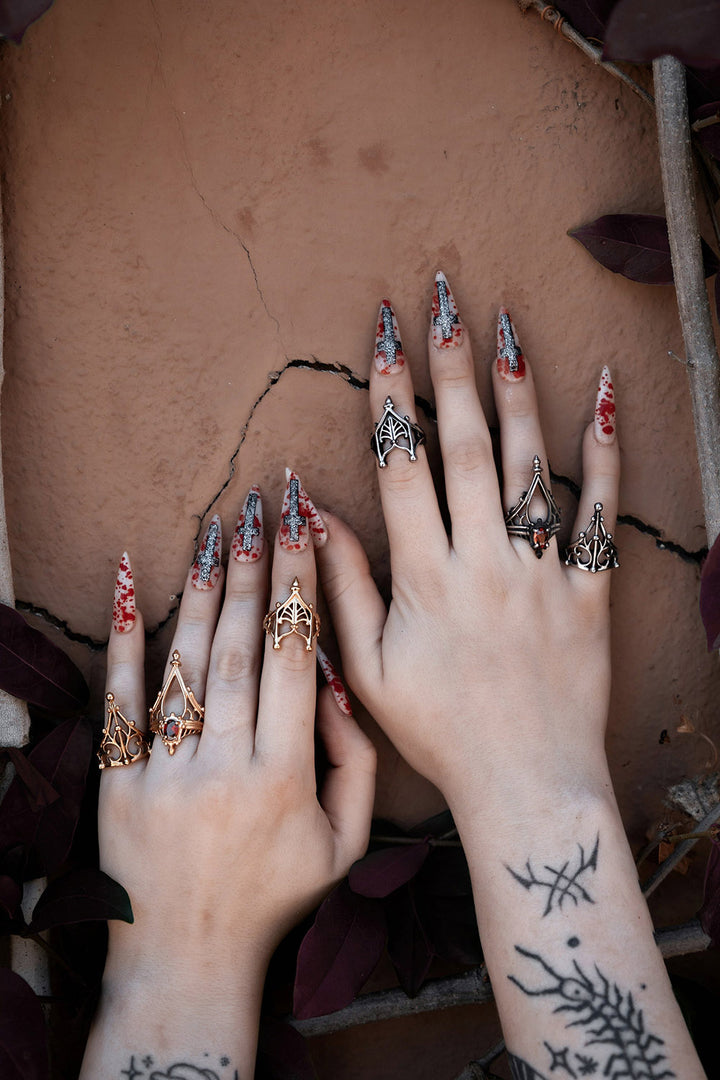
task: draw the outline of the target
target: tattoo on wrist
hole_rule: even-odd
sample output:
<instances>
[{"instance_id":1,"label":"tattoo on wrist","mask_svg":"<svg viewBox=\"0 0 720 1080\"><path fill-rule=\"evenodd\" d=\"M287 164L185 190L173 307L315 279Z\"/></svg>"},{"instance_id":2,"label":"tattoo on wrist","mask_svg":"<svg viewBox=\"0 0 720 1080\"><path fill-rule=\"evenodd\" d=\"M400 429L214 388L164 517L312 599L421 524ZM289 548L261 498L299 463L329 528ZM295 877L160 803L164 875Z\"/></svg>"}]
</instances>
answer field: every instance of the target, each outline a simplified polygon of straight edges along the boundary
<instances>
[{"instance_id":1,"label":"tattoo on wrist","mask_svg":"<svg viewBox=\"0 0 720 1080\"><path fill-rule=\"evenodd\" d=\"M580 880L583 875L594 874L598 864L599 834L597 834L591 854L586 855L584 847L578 843L578 853L558 866L545 865L539 873L534 872L530 858L526 861L524 874L512 869L509 865L505 864L508 871L528 892L535 888L546 893L546 903L543 917L555 910L562 910L563 904L570 899L577 907L581 900L591 904L596 903L585 885Z\"/></svg>"},{"instance_id":2,"label":"tattoo on wrist","mask_svg":"<svg viewBox=\"0 0 720 1080\"><path fill-rule=\"evenodd\" d=\"M200 1065L178 1060L168 1066L163 1062L158 1061L152 1054L131 1054L127 1068L120 1070L119 1080L239 1080L238 1068L233 1068L229 1057L225 1055L215 1056L206 1052Z\"/></svg>"},{"instance_id":3,"label":"tattoo on wrist","mask_svg":"<svg viewBox=\"0 0 720 1080\"><path fill-rule=\"evenodd\" d=\"M545 1040L544 1045L550 1056L547 1067L550 1074L560 1069L569 1077L600 1075L611 1080L669 1080L677 1075L667 1067L663 1039L647 1030L642 1009L637 1006L631 990L624 991L607 979L595 964L593 976L588 975L574 959L567 974L556 970L539 954L516 945L516 953L540 968L533 985L527 985L512 973L507 977L528 997L551 997L559 1002L552 1014L572 1014L565 1027L583 1038L582 1048L576 1049L570 1043L557 1048ZM544 1075L526 1062L510 1055L514 1080L545 1080ZM568 943L574 948L579 942L573 937Z\"/></svg>"}]
</instances>

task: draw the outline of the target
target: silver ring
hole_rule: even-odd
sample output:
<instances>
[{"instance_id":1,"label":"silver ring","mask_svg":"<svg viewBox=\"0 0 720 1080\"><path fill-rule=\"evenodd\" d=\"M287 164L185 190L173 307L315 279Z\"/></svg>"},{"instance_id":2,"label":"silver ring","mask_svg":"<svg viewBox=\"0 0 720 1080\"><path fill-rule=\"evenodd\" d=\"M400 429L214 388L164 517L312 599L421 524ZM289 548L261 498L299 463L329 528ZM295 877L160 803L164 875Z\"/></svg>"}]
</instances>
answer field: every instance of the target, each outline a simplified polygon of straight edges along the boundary
<instances>
[{"instance_id":1,"label":"silver ring","mask_svg":"<svg viewBox=\"0 0 720 1080\"><path fill-rule=\"evenodd\" d=\"M600 501L594 504L593 516L586 530L580 532L577 539L567 547L565 564L593 573L619 568L618 553L611 534L607 532L602 515L603 505Z\"/></svg>"},{"instance_id":2,"label":"silver ring","mask_svg":"<svg viewBox=\"0 0 720 1080\"><path fill-rule=\"evenodd\" d=\"M533 461L533 477L529 488L506 514L505 523L508 534L526 539L535 553L538 559L542 558L543 553L548 547L552 538L560 530L561 512L541 476L542 466L538 455L535 455ZM530 519L529 510L532 499L537 496L543 497L548 511L544 518Z\"/></svg>"},{"instance_id":3,"label":"silver ring","mask_svg":"<svg viewBox=\"0 0 720 1080\"><path fill-rule=\"evenodd\" d=\"M411 421L407 415L403 417L395 411L392 399L389 395L385 400L383 414L375 426L374 432L371 440L371 448L378 460L380 468L384 468L386 464L386 459L393 450L400 449L407 453L411 461L417 460L416 447L425 441L425 433L419 426Z\"/></svg>"}]
</instances>

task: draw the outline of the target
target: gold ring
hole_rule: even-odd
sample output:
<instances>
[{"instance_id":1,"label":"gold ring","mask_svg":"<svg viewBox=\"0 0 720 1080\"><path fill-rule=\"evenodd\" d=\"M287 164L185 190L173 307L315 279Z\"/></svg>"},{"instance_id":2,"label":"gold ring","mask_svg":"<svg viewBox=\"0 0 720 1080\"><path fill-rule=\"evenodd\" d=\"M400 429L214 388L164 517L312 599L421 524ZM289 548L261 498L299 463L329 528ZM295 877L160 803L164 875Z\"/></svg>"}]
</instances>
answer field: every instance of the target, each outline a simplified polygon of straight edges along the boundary
<instances>
[{"instance_id":1,"label":"gold ring","mask_svg":"<svg viewBox=\"0 0 720 1080\"><path fill-rule=\"evenodd\" d=\"M106 721L100 747L97 753L100 769L130 765L140 759L150 755L151 747L145 734L123 715L115 702L114 694L109 691L106 695Z\"/></svg>"},{"instance_id":2,"label":"gold ring","mask_svg":"<svg viewBox=\"0 0 720 1080\"><path fill-rule=\"evenodd\" d=\"M149 723L150 731L158 735L172 757L179 743L189 734L200 734L204 724L204 708L197 701L190 687L185 682L180 672L181 662L179 651L175 650L172 655L170 672L153 705L149 712ZM166 714L164 710L166 698L174 682L182 695L184 707L180 713L173 712Z\"/></svg>"},{"instance_id":3,"label":"gold ring","mask_svg":"<svg viewBox=\"0 0 720 1080\"><path fill-rule=\"evenodd\" d=\"M300 593L299 581L296 577L292 583L290 596L283 602L276 602L275 608L270 610L264 619L263 626L267 635L272 636L274 649L280 649L282 641L292 633L298 634L306 642L306 651L311 651L314 641L320 630L320 619L314 611L313 605L305 602ZM283 632L282 627L288 627Z\"/></svg>"}]
</instances>

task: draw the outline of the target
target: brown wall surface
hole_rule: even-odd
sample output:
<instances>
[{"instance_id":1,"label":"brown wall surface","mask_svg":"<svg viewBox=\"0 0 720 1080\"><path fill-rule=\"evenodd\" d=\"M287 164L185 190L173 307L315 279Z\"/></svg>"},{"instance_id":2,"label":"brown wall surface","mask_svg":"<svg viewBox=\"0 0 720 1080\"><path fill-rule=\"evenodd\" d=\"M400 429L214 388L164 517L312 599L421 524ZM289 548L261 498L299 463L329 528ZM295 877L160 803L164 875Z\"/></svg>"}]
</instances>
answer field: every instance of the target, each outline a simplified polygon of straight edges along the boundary
<instances>
[{"instance_id":1,"label":"brown wall surface","mask_svg":"<svg viewBox=\"0 0 720 1080\"><path fill-rule=\"evenodd\" d=\"M663 815L666 786L703 768L708 745L693 735L676 736L681 701L702 732L711 733L718 690L717 658L708 656L697 611L698 553L705 541L686 373L667 351L683 352L672 290L629 282L600 268L566 232L606 212L663 212L653 117L643 102L509 0L456 0L455 4L254 0L58 0L18 48L5 46L0 71L7 275L3 444L9 526L17 596L85 669L100 699L115 569L122 549L129 549L146 624L154 632L173 610L201 523L218 510L228 537L249 484L262 485L269 524L278 518L286 463L297 470L311 496L349 520L366 543L379 576L387 581L387 554L369 438L366 389L378 302L387 293L395 305L419 395L432 401L424 347L434 270L444 268L473 337L482 400L494 423L489 374L498 305L508 304L536 373L550 461L556 474L580 482L580 443L603 362L614 371L624 468L617 539L623 564L613 583L615 670L608 748L623 813L635 843ZM324 1077L449 1076L487 1046L463 1019L442 1070L419 1044L399 1066L384 1048L374 1063L323 1041ZM168 642L168 630L153 633L151 674L157 677ZM575 505L566 483L555 488L567 512Z\"/></svg>"}]
</instances>

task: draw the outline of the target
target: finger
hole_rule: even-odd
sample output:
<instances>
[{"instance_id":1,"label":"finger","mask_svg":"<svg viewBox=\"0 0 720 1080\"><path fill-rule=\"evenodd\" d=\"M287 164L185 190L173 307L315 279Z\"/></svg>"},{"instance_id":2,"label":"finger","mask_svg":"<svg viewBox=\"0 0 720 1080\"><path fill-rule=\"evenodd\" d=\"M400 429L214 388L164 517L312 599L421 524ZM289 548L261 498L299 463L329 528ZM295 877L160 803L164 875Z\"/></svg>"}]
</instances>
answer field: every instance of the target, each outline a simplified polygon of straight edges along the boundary
<instances>
[{"instance_id":1,"label":"finger","mask_svg":"<svg viewBox=\"0 0 720 1080\"><path fill-rule=\"evenodd\" d=\"M210 522L187 577L170 652L163 679L163 685L153 705L158 707L164 715L180 715L188 704L176 680L168 687L163 703L159 698L171 672L171 658L178 652L180 664L177 670L187 689L200 705L204 705L210 653L221 601L223 573L221 562L222 544L221 521L216 514ZM157 736L155 742L156 750L152 757L152 768L168 768L169 757L175 762L189 759L197 751L198 735L192 733L187 735L173 748L173 753L157 752L163 748Z\"/></svg>"},{"instance_id":2,"label":"finger","mask_svg":"<svg viewBox=\"0 0 720 1080\"><path fill-rule=\"evenodd\" d=\"M275 542L269 610L275 613L266 635L256 734L256 751L301 768L310 768L314 759L314 725L316 688L314 634L316 626L316 574L314 550L311 539L311 522L314 518L318 529L324 535L325 527L310 500L300 498L300 485L295 474L289 473L285 501L286 509Z\"/></svg>"},{"instance_id":3,"label":"finger","mask_svg":"<svg viewBox=\"0 0 720 1080\"><path fill-rule=\"evenodd\" d=\"M452 523L453 547L457 549L469 540L477 551L479 535L485 537L493 549L498 540L505 537L502 509L490 434L477 391L474 365L468 332L459 321L456 305L445 276L439 271L436 278L433 312L438 311L431 322L428 337L429 364L435 395L447 497ZM440 313L447 307L447 318L443 320ZM449 321L454 313L458 320L457 324ZM443 338L443 325L448 336Z\"/></svg>"},{"instance_id":4,"label":"finger","mask_svg":"<svg viewBox=\"0 0 720 1080\"><path fill-rule=\"evenodd\" d=\"M448 544L424 447L416 441L419 437L411 375L402 347L396 318L389 301L385 299L380 306L374 360L370 376L369 403L374 424L373 445L378 461L378 480L389 542L393 575L426 572L431 558L436 559L440 551L447 551Z\"/></svg>"},{"instance_id":5,"label":"finger","mask_svg":"<svg viewBox=\"0 0 720 1080\"><path fill-rule=\"evenodd\" d=\"M594 421L586 429L583 442L583 485L572 540L581 542L572 555L574 564L568 567L573 585L577 588L584 589L603 597L610 583L611 574L599 571L599 567L615 560L605 535L614 533L617 514L620 471L620 456L616 432L615 393L609 369L605 365L601 374L596 400ZM578 571L577 562L589 568L590 572Z\"/></svg>"},{"instance_id":6,"label":"finger","mask_svg":"<svg viewBox=\"0 0 720 1080\"><path fill-rule=\"evenodd\" d=\"M337 517L324 510L322 515L327 527L328 539L317 555L324 597L328 605L343 661L343 670L351 687L362 700L368 703L382 691L382 666L381 643L387 612L370 572L370 567L364 550L353 532Z\"/></svg>"},{"instance_id":7,"label":"finger","mask_svg":"<svg viewBox=\"0 0 720 1080\"><path fill-rule=\"evenodd\" d=\"M142 615L136 608L133 574L127 553L123 553L118 569L113 606L113 625L108 644L106 695L112 695L112 702L126 722L145 734L147 725L144 684L144 663L145 641ZM124 739L129 734L121 720L113 720L106 697L103 748L112 761L122 757ZM112 775L122 781L119 774L138 777L144 770L148 757L141 757L125 767L105 768L104 773ZM126 750L132 757L139 747L137 739L131 739ZM113 740L113 745L108 745L108 737ZM123 730L117 732L118 722Z\"/></svg>"},{"instance_id":8,"label":"finger","mask_svg":"<svg viewBox=\"0 0 720 1080\"><path fill-rule=\"evenodd\" d=\"M220 739L223 744L223 754L228 751L228 738L251 754L254 740L260 666L263 640L262 621L266 608L268 573L267 547L263 533L263 515L260 488L252 486L246 498L237 522L228 563L224 601L212 644L209 664L205 705L205 723L198 753L215 752Z\"/></svg>"},{"instance_id":9,"label":"finger","mask_svg":"<svg viewBox=\"0 0 720 1080\"><path fill-rule=\"evenodd\" d=\"M325 747L329 765L321 790L319 800L327 816L338 842L337 858L343 864L341 872L345 874L349 865L363 855L367 848L375 793L376 751L371 741L361 730L355 721L340 711L329 688L324 688L319 695L317 724L319 733Z\"/></svg>"},{"instance_id":10,"label":"finger","mask_svg":"<svg viewBox=\"0 0 720 1080\"><path fill-rule=\"evenodd\" d=\"M538 457L540 464L540 479L550 492L549 468L540 422L532 372L522 352L516 330L506 309L501 307L498 319L498 350L497 361L493 366L493 388L500 426L503 481L503 502L506 512L514 507L535 481L534 458ZM557 544L554 538L546 544L542 533L538 532L538 545L534 548L524 537L510 537L512 545L523 559L531 562L549 548L553 556L542 560L545 566L558 567ZM533 522L549 520L550 507L539 491L530 501L529 515Z\"/></svg>"}]
</instances>

